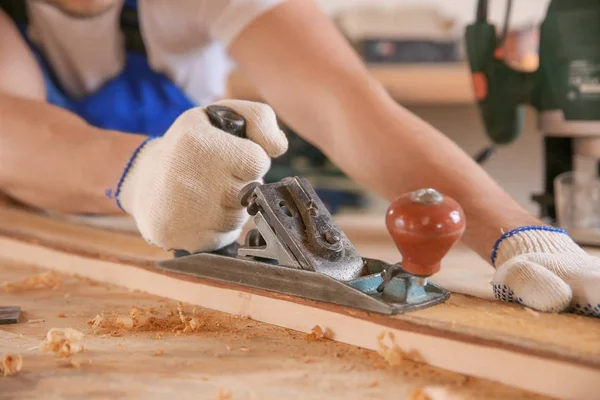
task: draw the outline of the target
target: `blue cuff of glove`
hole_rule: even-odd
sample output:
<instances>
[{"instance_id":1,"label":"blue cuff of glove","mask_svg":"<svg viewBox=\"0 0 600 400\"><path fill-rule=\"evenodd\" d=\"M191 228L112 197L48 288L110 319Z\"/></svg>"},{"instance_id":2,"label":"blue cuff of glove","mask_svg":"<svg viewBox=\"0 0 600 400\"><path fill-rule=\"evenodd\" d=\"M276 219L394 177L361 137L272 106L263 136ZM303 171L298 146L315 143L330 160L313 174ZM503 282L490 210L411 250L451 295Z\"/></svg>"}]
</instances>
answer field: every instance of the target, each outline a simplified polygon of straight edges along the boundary
<instances>
[{"instance_id":1,"label":"blue cuff of glove","mask_svg":"<svg viewBox=\"0 0 600 400\"><path fill-rule=\"evenodd\" d=\"M497 256L498 248L502 241L516 234L527 231L544 231L562 233L568 236L568 233L563 229L554 227L544 226L540 226L533 225L529 226L524 226L517 228L505 233L495 242L491 256L491 262L494 267Z\"/></svg>"},{"instance_id":2,"label":"blue cuff of glove","mask_svg":"<svg viewBox=\"0 0 600 400\"><path fill-rule=\"evenodd\" d=\"M124 211L119 200L119 195L121 191L122 185L133 163L137 156L144 147L152 140L157 139L153 137L149 137L140 144L134 151L128 161L120 177L113 195L112 189L108 189L105 193L108 197L112 199L114 198L118 207Z\"/></svg>"}]
</instances>

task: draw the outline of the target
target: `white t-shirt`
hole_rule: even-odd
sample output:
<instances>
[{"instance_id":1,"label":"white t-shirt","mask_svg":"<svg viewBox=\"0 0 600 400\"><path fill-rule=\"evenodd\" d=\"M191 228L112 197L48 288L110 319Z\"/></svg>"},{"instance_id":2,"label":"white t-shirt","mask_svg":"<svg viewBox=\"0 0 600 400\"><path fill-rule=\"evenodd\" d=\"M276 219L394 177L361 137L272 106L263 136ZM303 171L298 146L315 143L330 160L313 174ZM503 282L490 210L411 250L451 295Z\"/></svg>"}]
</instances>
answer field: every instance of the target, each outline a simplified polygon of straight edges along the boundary
<instances>
[{"instance_id":1,"label":"white t-shirt","mask_svg":"<svg viewBox=\"0 0 600 400\"><path fill-rule=\"evenodd\" d=\"M138 0L138 11L140 28L151 68L167 76L191 99L201 105L209 104L225 94L226 80L232 64L226 53L226 48L239 33L258 16L286 0ZM55 7L43 2L27 0L29 23L29 37L40 49L65 90L73 97L81 97L93 92L108 80L119 74L123 67L125 59L125 48L119 25L119 19L123 3L96 17L83 19L78 19L67 15Z\"/></svg>"}]
</instances>

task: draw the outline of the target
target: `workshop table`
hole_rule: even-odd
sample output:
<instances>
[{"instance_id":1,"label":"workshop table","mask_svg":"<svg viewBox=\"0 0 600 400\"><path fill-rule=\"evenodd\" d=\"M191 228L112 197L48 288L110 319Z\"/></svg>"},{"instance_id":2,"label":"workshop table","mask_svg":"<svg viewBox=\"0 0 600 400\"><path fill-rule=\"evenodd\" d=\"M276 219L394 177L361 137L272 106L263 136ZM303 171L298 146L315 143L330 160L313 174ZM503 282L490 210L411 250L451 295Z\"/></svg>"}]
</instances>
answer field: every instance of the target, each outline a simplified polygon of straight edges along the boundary
<instances>
[{"instance_id":1,"label":"workshop table","mask_svg":"<svg viewBox=\"0 0 600 400\"><path fill-rule=\"evenodd\" d=\"M17 375L0 378L0 399L76 398L97 399L103 398L186 399L380 399L384 398L407 399L540 399L545 398L484 380L470 378L407 360L392 366L378 353L322 339L313 341L304 334L209 310L196 308L195 312L205 324L198 333L152 332L126 332L118 336L93 329L87 322L102 313L127 314L131 306L155 310L160 315L176 309L176 302L155 296L61 274L62 283L59 287L0 294L1 305L21 305L23 312L20 324L0 326L0 354L22 354L24 367ZM72 362L40 351L39 345L50 328L68 328L83 332L86 351L73 356ZM0 281L14 281L38 274L43 270L0 260ZM194 306L185 305L186 312L191 313Z\"/></svg>"}]
</instances>

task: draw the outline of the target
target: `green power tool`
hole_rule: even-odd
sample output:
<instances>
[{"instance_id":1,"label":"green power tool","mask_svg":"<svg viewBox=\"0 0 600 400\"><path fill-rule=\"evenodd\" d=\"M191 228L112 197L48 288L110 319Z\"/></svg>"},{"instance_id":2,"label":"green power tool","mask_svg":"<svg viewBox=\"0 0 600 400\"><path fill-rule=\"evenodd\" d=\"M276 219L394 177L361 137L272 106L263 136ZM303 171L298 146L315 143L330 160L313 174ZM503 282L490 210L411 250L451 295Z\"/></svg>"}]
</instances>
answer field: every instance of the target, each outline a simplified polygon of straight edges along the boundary
<instances>
[{"instance_id":1,"label":"green power tool","mask_svg":"<svg viewBox=\"0 0 600 400\"><path fill-rule=\"evenodd\" d=\"M539 32L539 68L533 72L522 72L509 67L503 58L501 49L508 30L508 19L512 2L508 0L503 33L498 37L495 27L487 21L487 0L478 0L475 22L467 27L465 35L467 55L473 79L473 86L486 132L493 145L479 156L480 162L492 153L496 146L509 144L518 138L522 129L525 105L529 105L537 109L539 130L544 134L545 158L545 193L532 198L541 205L541 217L553 221L556 217L554 198L554 179L562 173L573 170L573 157L577 142L597 138L600 142L600 0L551 0Z\"/></svg>"}]
</instances>

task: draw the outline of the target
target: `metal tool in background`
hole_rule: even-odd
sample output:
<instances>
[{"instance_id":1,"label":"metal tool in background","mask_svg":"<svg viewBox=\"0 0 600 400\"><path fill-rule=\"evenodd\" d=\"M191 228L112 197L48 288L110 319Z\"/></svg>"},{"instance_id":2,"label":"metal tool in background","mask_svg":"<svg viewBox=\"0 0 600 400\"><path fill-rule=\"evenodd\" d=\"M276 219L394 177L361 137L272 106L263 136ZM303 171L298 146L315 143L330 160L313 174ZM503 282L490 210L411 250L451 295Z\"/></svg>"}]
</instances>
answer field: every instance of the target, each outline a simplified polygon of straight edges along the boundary
<instances>
[{"instance_id":1,"label":"metal tool in background","mask_svg":"<svg viewBox=\"0 0 600 400\"><path fill-rule=\"evenodd\" d=\"M584 156L595 160L592 174L597 176L600 165L597 161L600 157L600 34L600 3L595 0L550 0L544 20L539 29L539 59L537 69L530 71L516 69L508 65L503 53L504 34L498 37L494 26L487 21L488 5L487 0L479 0L475 22L467 26L465 34L466 48L476 96L487 135L491 139L493 148L514 142L521 133L525 106L530 105L538 111L538 126L544 136L544 193L531 196L540 206L540 217L558 225L554 184L557 177L566 172L575 170L575 157ZM600 245L600 241L585 236L581 237L573 236L579 243ZM508 0L504 31L508 31L508 17L512 0ZM488 155L483 152L482 160Z\"/></svg>"},{"instance_id":2,"label":"metal tool in background","mask_svg":"<svg viewBox=\"0 0 600 400\"><path fill-rule=\"evenodd\" d=\"M19 322L20 318L21 308L18 306L2 306L0 309L0 325L15 324Z\"/></svg>"},{"instance_id":3,"label":"metal tool in background","mask_svg":"<svg viewBox=\"0 0 600 400\"><path fill-rule=\"evenodd\" d=\"M158 268L165 270L317 301L335 304L383 314L399 314L438 304L449 298L450 293L419 276L408 272L399 264L391 264L378 260L361 257L346 236L337 225L315 192L307 181L297 176L274 183L248 185L240 194L241 203L253 217L256 228L248 232L243 245L235 243L219 253L199 253L178 257L157 263ZM403 243L405 249L413 245L416 250L425 250L415 258L410 256L410 251L403 252L408 262L415 264L416 258L425 259L435 270L444 254L435 252L441 240L437 235L432 239L438 243L416 238L413 231L395 241ZM430 213L434 219L436 208L432 207ZM415 221L424 220L417 212ZM424 242L432 246L423 247Z\"/></svg>"}]
</instances>

